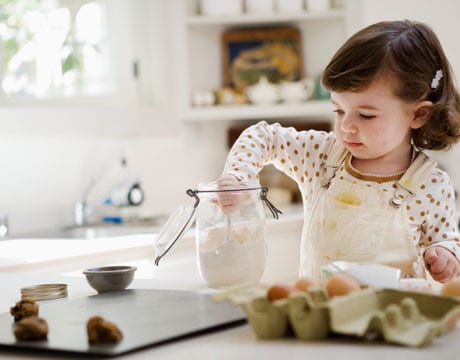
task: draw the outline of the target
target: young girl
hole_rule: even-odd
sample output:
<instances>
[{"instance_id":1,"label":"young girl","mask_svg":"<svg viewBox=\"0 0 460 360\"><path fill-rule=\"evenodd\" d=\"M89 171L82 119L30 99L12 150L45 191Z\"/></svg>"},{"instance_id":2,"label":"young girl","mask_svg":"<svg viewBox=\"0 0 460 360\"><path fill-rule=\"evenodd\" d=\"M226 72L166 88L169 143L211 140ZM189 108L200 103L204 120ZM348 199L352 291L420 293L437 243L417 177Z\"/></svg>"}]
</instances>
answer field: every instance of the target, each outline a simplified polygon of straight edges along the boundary
<instances>
[{"instance_id":1,"label":"young girl","mask_svg":"<svg viewBox=\"0 0 460 360\"><path fill-rule=\"evenodd\" d=\"M408 21L379 22L367 27L355 34L337 51L323 73L322 83L330 92L336 118L334 132L302 131L262 122L246 129L231 148L222 177L218 180L222 186L229 186L236 181L250 183L257 180L259 172L264 165L271 163L296 181L302 193L305 214L300 253L300 275L320 277L322 264L338 260L382 263L400 268L404 277L426 277L426 268L434 280L441 282L460 276L460 247L456 221L454 191L448 175L439 169L421 150L445 150L460 138L460 97L454 86L450 66L437 37L429 27L420 23ZM221 197L221 206L228 207L236 200Z\"/></svg>"}]
</instances>

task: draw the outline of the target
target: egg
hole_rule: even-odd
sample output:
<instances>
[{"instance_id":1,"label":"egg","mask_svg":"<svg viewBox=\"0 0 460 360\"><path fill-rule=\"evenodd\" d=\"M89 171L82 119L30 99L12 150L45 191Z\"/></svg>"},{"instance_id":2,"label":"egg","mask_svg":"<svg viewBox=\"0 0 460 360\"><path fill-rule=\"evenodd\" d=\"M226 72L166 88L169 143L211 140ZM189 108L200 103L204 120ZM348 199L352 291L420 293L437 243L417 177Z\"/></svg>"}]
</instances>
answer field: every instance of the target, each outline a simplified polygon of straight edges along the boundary
<instances>
[{"instance_id":1,"label":"egg","mask_svg":"<svg viewBox=\"0 0 460 360\"><path fill-rule=\"evenodd\" d=\"M287 298L291 293L295 292L299 292L301 291L297 288L293 286L289 285L278 284L274 284L268 289L267 296L270 301Z\"/></svg>"},{"instance_id":2,"label":"egg","mask_svg":"<svg viewBox=\"0 0 460 360\"><path fill-rule=\"evenodd\" d=\"M341 273L336 273L329 278L326 283L326 289L328 293L331 297L345 295L351 292L360 290L361 288L359 283L354 279L348 276Z\"/></svg>"},{"instance_id":3,"label":"egg","mask_svg":"<svg viewBox=\"0 0 460 360\"><path fill-rule=\"evenodd\" d=\"M460 278L453 278L455 279L451 279L444 283L440 291L440 295L443 296L460 297Z\"/></svg>"},{"instance_id":4,"label":"egg","mask_svg":"<svg viewBox=\"0 0 460 360\"><path fill-rule=\"evenodd\" d=\"M316 280L316 279L309 277L302 277L297 280L294 286L298 289L307 292L309 287L319 285L319 281Z\"/></svg>"}]
</instances>

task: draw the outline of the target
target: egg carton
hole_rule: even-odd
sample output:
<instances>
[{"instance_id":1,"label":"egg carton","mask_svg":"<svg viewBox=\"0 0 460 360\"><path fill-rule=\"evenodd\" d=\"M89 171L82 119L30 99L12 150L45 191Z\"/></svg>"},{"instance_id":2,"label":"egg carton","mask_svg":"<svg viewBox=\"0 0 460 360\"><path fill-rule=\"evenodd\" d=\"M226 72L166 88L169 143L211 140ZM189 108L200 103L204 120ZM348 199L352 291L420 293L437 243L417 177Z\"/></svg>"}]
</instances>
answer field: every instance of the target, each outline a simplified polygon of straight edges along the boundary
<instances>
[{"instance_id":1,"label":"egg carton","mask_svg":"<svg viewBox=\"0 0 460 360\"><path fill-rule=\"evenodd\" d=\"M271 301L266 296L267 286L259 285L235 290L215 296L216 300L226 300L243 307L249 323L257 337L261 339L274 339L293 335L302 340L315 340L327 338L334 334L338 334L367 339L383 338L386 342L413 347L420 347L429 345L435 337L443 335L456 327L457 320L460 316L460 299L422 293L391 289L383 289L369 288L346 295L329 298L327 291L322 287L312 287L306 292L297 292L290 294L289 298Z\"/></svg>"}]
</instances>

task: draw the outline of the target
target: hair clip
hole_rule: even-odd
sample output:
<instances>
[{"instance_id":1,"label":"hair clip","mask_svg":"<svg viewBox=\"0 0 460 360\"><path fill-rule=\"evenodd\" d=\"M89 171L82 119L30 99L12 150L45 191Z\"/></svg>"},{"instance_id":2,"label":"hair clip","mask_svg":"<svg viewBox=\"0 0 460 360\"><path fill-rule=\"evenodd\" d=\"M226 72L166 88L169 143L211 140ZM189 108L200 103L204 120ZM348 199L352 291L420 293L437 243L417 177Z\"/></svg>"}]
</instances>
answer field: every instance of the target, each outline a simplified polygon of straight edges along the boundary
<instances>
[{"instance_id":1,"label":"hair clip","mask_svg":"<svg viewBox=\"0 0 460 360\"><path fill-rule=\"evenodd\" d=\"M430 85L431 89L436 90L439 85L439 83L443 76L443 73L441 69L440 69L436 71L435 75L432 80Z\"/></svg>"}]
</instances>

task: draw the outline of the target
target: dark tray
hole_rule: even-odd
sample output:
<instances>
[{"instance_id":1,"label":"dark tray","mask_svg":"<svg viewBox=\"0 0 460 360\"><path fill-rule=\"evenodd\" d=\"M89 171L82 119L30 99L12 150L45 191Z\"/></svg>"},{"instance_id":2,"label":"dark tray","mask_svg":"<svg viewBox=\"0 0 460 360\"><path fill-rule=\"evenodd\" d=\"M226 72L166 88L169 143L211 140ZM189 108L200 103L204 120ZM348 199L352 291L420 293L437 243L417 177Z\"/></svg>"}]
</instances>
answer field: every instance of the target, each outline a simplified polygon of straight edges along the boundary
<instances>
[{"instance_id":1,"label":"dark tray","mask_svg":"<svg viewBox=\"0 0 460 360\"><path fill-rule=\"evenodd\" d=\"M40 316L47 321L49 329L48 339L43 341L25 342L17 342L13 333L13 317L7 313L0 314L0 349L24 351L28 350L37 351L100 355L105 356L115 356L143 348L161 344L187 337L221 329L245 323L245 315L242 309L225 302L215 303L210 295L187 291L157 290L136 290L107 293L76 299L40 303ZM86 330L86 321L96 314L117 325L124 334L122 341L115 345L89 345Z\"/></svg>"}]
</instances>

